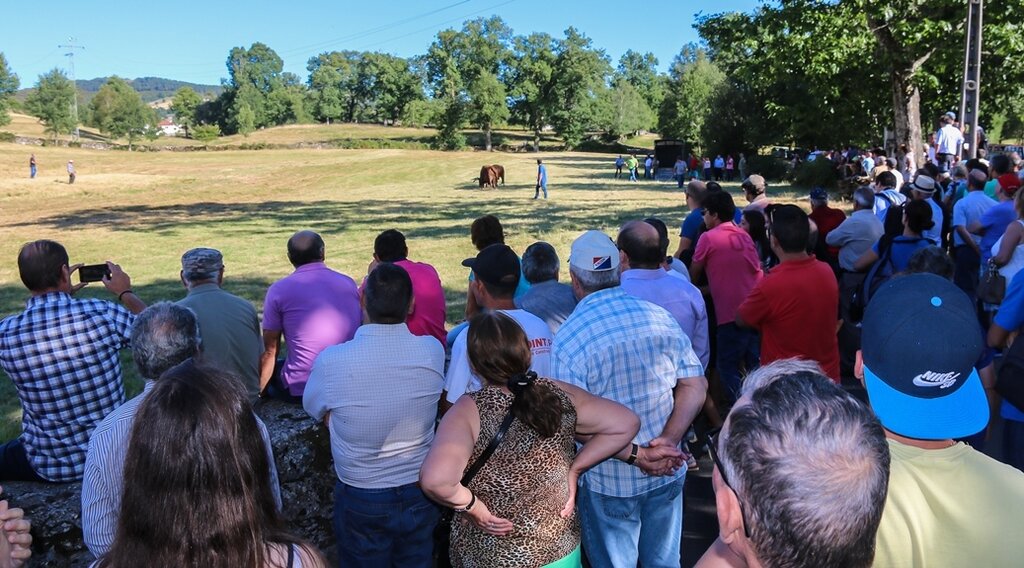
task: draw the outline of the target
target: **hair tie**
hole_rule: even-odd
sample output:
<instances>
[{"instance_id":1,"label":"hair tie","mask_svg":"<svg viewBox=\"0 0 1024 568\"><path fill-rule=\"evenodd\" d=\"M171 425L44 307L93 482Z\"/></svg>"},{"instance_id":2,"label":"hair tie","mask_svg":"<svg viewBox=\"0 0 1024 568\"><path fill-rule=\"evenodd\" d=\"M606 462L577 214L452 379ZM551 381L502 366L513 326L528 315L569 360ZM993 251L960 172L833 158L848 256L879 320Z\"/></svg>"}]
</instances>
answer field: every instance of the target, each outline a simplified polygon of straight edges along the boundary
<instances>
[{"instance_id":1,"label":"hair tie","mask_svg":"<svg viewBox=\"0 0 1024 568\"><path fill-rule=\"evenodd\" d=\"M537 380L538 376L536 372L531 370L524 373L520 373L515 375L509 380L508 385L509 390L516 396L520 395L524 390L528 388Z\"/></svg>"}]
</instances>

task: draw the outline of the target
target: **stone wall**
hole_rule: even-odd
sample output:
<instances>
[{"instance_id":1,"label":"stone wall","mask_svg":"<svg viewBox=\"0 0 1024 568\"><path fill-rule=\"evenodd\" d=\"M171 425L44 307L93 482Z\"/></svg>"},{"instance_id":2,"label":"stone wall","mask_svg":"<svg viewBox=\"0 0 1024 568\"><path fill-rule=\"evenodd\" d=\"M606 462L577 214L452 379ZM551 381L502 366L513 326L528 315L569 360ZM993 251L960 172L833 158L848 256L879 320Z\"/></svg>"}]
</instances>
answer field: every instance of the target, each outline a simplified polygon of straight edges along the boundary
<instances>
[{"instance_id":1,"label":"stone wall","mask_svg":"<svg viewBox=\"0 0 1024 568\"><path fill-rule=\"evenodd\" d=\"M335 556L332 522L333 492L335 477L327 429L322 424L311 419L300 407L269 400L257 411L269 430L280 479L284 514L296 534L315 543L330 559ZM3 482L3 496L15 507L22 507L32 522L33 556L31 566L64 567L86 567L93 559L82 541L80 483L58 485L20 482Z\"/></svg>"}]
</instances>

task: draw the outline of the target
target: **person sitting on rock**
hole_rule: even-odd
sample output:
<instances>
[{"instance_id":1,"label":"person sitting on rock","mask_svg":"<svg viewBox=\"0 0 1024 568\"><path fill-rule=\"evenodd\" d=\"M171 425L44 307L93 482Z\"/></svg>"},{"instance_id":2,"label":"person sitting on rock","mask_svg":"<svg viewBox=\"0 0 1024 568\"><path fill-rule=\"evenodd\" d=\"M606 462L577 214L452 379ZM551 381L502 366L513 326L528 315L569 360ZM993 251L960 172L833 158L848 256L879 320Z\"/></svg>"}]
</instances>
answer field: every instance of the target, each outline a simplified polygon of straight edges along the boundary
<instances>
[{"instance_id":1,"label":"person sitting on rock","mask_svg":"<svg viewBox=\"0 0 1024 568\"><path fill-rule=\"evenodd\" d=\"M193 357L200 357L201 339L197 317L192 310L183 306L166 302L160 302L148 308L138 316L131 333L132 355L139 373L146 381L143 392L116 409L97 426L90 439L86 458L82 491L82 520L83 538L88 548L97 558L107 552L114 540L124 486L123 477L128 440L140 407L165 372ZM276 466L271 458L269 464L272 490L280 508L280 500ZM263 423L257 418L256 422L267 446L267 454L273 456L269 444L269 436Z\"/></svg>"}]
</instances>

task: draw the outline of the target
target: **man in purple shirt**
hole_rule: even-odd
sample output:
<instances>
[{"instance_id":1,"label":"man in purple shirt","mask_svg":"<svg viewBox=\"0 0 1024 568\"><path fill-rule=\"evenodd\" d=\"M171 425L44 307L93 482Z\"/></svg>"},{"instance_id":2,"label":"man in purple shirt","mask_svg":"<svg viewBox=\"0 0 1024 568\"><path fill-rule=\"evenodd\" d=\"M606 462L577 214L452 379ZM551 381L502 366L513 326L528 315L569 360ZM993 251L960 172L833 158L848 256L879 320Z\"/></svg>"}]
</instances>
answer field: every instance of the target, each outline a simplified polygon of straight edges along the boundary
<instances>
[{"instance_id":1,"label":"man in purple shirt","mask_svg":"<svg viewBox=\"0 0 1024 568\"><path fill-rule=\"evenodd\" d=\"M620 251L621 287L628 294L662 307L670 313L690 340L694 351L705 369L709 363L708 320L705 302L700 291L688 281L672 276L660 266L665 257L661 247L660 235L655 227L643 221L631 221L622 226L617 238L617 245Z\"/></svg>"},{"instance_id":2,"label":"man in purple shirt","mask_svg":"<svg viewBox=\"0 0 1024 568\"><path fill-rule=\"evenodd\" d=\"M289 239L287 247L289 260L296 269L293 273L270 286L264 302L262 331L265 350L261 358L260 373L260 385L268 396L301 405L304 390L313 362L324 348L349 341L361 323L362 315L356 283L349 277L325 266L325 245L320 235L311 231L299 231ZM288 356L282 362L277 356L282 336L288 341Z\"/></svg>"}]
</instances>

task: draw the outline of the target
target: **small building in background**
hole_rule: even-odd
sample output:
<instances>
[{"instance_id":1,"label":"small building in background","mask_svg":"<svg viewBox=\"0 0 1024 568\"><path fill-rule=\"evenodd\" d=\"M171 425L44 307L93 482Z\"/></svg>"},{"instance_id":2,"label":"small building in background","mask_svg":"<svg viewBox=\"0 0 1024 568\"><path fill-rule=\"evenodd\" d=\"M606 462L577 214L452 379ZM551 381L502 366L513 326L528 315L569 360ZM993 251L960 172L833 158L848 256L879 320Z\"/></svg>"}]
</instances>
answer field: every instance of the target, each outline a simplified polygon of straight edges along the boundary
<instances>
[{"instance_id":1,"label":"small building in background","mask_svg":"<svg viewBox=\"0 0 1024 568\"><path fill-rule=\"evenodd\" d=\"M166 136L179 136L183 131L182 127L174 123L172 118L168 117L160 121L158 125L161 135Z\"/></svg>"}]
</instances>

